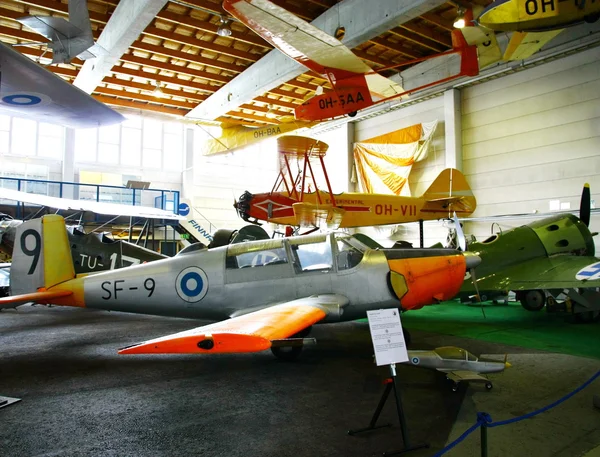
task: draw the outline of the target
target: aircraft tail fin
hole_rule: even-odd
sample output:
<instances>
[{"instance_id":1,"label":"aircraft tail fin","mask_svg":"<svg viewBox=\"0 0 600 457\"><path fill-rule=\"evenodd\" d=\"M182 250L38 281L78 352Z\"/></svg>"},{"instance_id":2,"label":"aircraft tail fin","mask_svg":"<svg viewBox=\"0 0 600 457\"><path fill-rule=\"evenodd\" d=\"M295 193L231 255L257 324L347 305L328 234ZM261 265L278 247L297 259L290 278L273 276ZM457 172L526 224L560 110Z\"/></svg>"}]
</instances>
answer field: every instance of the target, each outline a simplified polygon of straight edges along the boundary
<instances>
[{"instance_id":1,"label":"aircraft tail fin","mask_svg":"<svg viewBox=\"0 0 600 457\"><path fill-rule=\"evenodd\" d=\"M16 232L11 269L11 295L28 294L46 290L65 281L75 278L75 272L67 233L63 217L56 215L46 215L41 218L27 221L20 225Z\"/></svg>"},{"instance_id":2,"label":"aircraft tail fin","mask_svg":"<svg viewBox=\"0 0 600 457\"><path fill-rule=\"evenodd\" d=\"M465 177L458 169L448 168L442 171L425 192L422 196L426 201L425 205L421 211L429 213L440 213L439 217L450 217L453 211L462 216L471 214L476 209L476 200L470 187Z\"/></svg>"}]
</instances>

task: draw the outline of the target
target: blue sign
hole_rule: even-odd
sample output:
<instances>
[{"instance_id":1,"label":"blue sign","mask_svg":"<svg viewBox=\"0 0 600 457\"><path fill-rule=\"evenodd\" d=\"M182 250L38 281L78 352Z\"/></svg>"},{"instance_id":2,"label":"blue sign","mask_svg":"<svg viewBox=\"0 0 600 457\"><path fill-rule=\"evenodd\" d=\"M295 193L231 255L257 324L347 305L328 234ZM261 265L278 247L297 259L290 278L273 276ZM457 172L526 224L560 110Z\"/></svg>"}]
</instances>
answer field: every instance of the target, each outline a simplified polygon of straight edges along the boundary
<instances>
[{"instance_id":1,"label":"blue sign","mask_svg":"<svg viewBox=\"0 0 600 457\"><path fill-rule=\"evenodd\" d=\"M190 206L186 203L180 203L178 207L178 214L182 216L187 216L190 212Z\"/></svg>"}]
</instances>

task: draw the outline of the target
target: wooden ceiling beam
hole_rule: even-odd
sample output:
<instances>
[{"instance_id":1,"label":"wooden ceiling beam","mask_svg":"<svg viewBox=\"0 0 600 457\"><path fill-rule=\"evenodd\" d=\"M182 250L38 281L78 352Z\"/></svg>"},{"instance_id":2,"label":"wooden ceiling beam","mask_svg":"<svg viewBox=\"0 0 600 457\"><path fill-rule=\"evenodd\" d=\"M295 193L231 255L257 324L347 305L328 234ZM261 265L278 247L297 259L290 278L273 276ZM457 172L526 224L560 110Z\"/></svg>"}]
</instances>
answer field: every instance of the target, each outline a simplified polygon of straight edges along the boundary
<instances>
[{"instance_id":1,"label":"wooden ceiling beam","mask_svg":"<svg viewBox=\"0 0 600 457\"><path fill-rule=\"evenodd\" d=\"M180 25L185 26L205 32L216 34L219 26L206 21L202 21L189 16L178 14L171 11L163 10L157 15L157 19L160 19ZM232 29L232 35L229 37L248 44L262 47L268 49L272 49L272 46L253 32L243 33Z\"/></svg>"},{"instance_id":2,"label":"wooden ceiling beam","mask_svg":"<svg viewBox=\"0 0 600 457\"><path fill-rule=\"evenodd\" d=\"M131 45L131 48L156 54L159 54L170 58L188 61L188 62L207 66L221 70L237 73L241 73L246 67L225 62L215 59L211 59L203 57L200 55L192 54L184 52L164 46L158 46L138 40Z\"/></svg>"},{"instance_id":3,"label":"wooden ceiling beam","mask_svg":"<svg viewBox=\"0 0 600 457\"><path fill-rule=\"evenodd\" d=\"M446 19L436 14L432 13L423 13L420 17L426 21L443 29L450 32L454 30L452 21Z\"/></svg>"},{"instance_id":4,"label":"wooden ceiling beam","mask_svg":"<svg viewBox=\"0 0 600 457\"><path fill-rule=\"evenodd\" d=\"M420 48L425 48L428 52L432 51L438 53L448 50L446 46L435 42L429 39L425 39L421 36L411 32L407 30L397 28L390 31L391 34L405 41L410 41L416 45Z\"/></svg>"},{"instance_id":5,"label":"wooden ceiling beam","mask_svg":"<svg viewBox=\"0 0 600 457\"><path fill-rule=\"evenodd\" d=\"M446 35L437 32L429 28L409 23L406 23L389 31L394 34L401 31L401 29L405 29L417 35L442 45L446 48L452 48L452 43L451 38Z\"/></svg>"},{"instance_id":6,"label":"wooden ceiling beam","mask_svg":"<svg viewBox=\"0 0 600 457\"><path fill-rule=\"evenodd\" d=\"M253 110L251 111L259 112L267 114L268 113L272 113L274 117L288 116L292 113L285 111L277 110L262 106L247 104L240 105L240 109Z\"/></svg>"},{"instance_id":7,"label":"wooden ceiling beam","mask_svg":"<svg viewBox=\"0 0 600 457\"><path fill-rule=\"evenodd\" d=\"M154 84L149 84L126 80L112 76L103 78L103 83L140 90L151 93L157 88ZM207 98L207 95L200 94L171 89L165 87L161 87L161 91L165 94L170 96L184 98L195 102L194 106L199 102L200 102Z\"/></svg>"},{"instance_id":8,"label":"wooden ceiling beam","mask_svg":"<svg viewBox=\"0 0 600 457\"><path fill-rule=\"evenodd\" d=\"M181 3L189 4L191 7L196 6L209 11L216 15L227 14L222 8L221 4L212 2L208 0L180 0Z\"/></svg>"},{"instance_id":9,"label":"wooden ceiling beam","mask_svg":"<svg viewBox=\"0 0 600 457\"><path fill-rule=\"evenodd\" d=\"M94 98L99 101L108 105L127 107L143 110L147 110L159 112L161 113L179 116L185 116L189 110L150 103L146 103L130 100L102 95L93 95Z\"/></svg>"},{"instance_id":10,"label":"wooden ceiling beam","mask_svg":"<svg viewBox=\"0 0 600 457\"><path fill-rule=\"evenodd\" d=\"M134 64L177 73L185 74L194 77L205 79L223 84L229 82L231 78L217 74L190 68L186 66L181 66L148 58L144 58L130 54L126 54L120 57L120 61ZM215 90L219 88L216 86Z\"/></svg>"},{"instance_id":11,"label":"wooden ceiling beam","mask_svg":"<svg viewBox=\"0 0 600 457\"><path fill-rule=\"evenodd\" d=\"M264 96L259 96L253 100L261 103L272 104L272 105L284 107L290 109L294 109L299 105L294 103L282 101L283 100L274 99Z\"/></svg>"},{"instance_id":12,"label":"wooden ceiling beam","mask_svg":"<svg viewBox=\"0 0 600 457\"><path fill-rule=\"evenodd\" d=\"M285 97L290 98L301 101L302 102L306 98L306 94L299 94L293 91L286 90L282 89L279 87L280 88L275 88L268 91L268 93L272 93L272 94Z\"/></svg>"},{"instance_id":13,"label":"wooden ceiling beam","mask_svg":"<svg viewBox=\"0 0 600 457\"><path fill-rule=\"evenodd\" d=\"M254 54L248 52L239 50L234 48L220 45L207 41L198 39L192 36L188 36L175 32L171 32L154 27L147 27L143 33L149 35L162 39L173 41L179 43L184 44L219 53L250 62L256 62L262 55Z\"/></svg>"},{"instance_id":14,"label":"wooden ceiling beam","mask_svg":"<svg viewBox=\"0 0 600 457\"><path fill-rule=\"evenodd\" d=\"M312 22L316 16L313 16L307 13L307 9L298 7L288 3L284 0L270 0L275 4L280 7L285 9L289 12L303 19L308 22Z\"/></svg>"},{"instance_id":15,"label":"wooden ceiling beam","mask_svg":"<svg viewBox=\"0 0 600 457\"><path fill-rule=\"evenodd\" d=\"M50 11L57 13L61 13L68 16L68 4L61 2L57 0L15 0L18 2L23 4L41 8ZM110 15L104 14L89 10L89 14L90 20L96 22L104 24L108 22Z\"/></svg>"},{"instance_id":16,"label":"wooden ceiling beam","mask_svg":"<svg viewBox=\"0 0 600 457\"><path fill-rule=\"evenodd\" d=\"M111 70L112 73L135 77L150 80L159 81L166 84L166 83L176 85L190 89L213 93L218 87L180 78L163 75L157 73L153 73L142 70L136 70L120 66L114 66Z\"/></svg>"},{"instance_id":17,"label":"wooden ceiling beam","mask_svg":"<svg viewBox=\"0 0 600 457\"><path fill-rule=\"evenodd\" d=\"M260 122L265 124L269 124L274 125L279 123L277 120L268 118L265 116L259 116L247 113L243 113L236 111L229 111L226 115L239 118L245 120Z\"/></svg>"},{"instance_id":18,"label":"wooden ceiling beam","mask_svg":"<svg viewBox=\"0 0 600 457\"><path fill-rule=\"evenodd\" d=\"M106 87L98 86L93 93L97 93L105 95L111 95L116 97L146 102L157 103L164 105L187 109L192 109L197 105L194 103L181 101L165 98L164 97L160 98L152 95L148 95L124 90L111 89Z\"/></svg>"},{"instance_id":19,"label":"wooden ceiling beam","mask_svg":"<svg viewBox=\"0 0 600 457\"><path fill-rule=\"evenodd\" d=\"M386 40L380 37L377 37L369 40L371 43L379 45L391 50L395 51L411 59L415 59L423 56L422 54L417 52L398 43L394 43L388 40Z\"/></svg>"}]
</instances>

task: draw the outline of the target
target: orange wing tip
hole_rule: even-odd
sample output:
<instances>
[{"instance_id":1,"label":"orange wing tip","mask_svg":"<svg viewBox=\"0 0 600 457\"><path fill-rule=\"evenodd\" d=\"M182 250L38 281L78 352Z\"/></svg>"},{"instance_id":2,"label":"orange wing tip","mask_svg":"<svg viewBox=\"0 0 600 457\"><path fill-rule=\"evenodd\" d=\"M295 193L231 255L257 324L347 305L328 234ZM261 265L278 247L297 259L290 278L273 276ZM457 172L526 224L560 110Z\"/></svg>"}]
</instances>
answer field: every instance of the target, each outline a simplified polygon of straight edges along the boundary
<instances>
[{"instance_id":1,"label":"orange wing tip","mask_svg":"<svg viewBox=\"0 0 600 457\"><path fill-rule=\"evenodd\" d=\"M183 336L181 337L166 337L137 344L123 348L118 351L119 354L183 353L232 353L259 352L271 348L271 341L259 336L243 334L222 333L220 334Z\"/></svg>"},{"instance_id":2,"label":"orange wing tip","mask_svg":"<svg viewBox=\"0 0 600 457\"><path fill-rule=\"evenodd\" d=\"M73 292L69 290L62 290L48 291L43 289L39 291L31 293L12 296L4 297L0 298L0 306L10 304L23 304L29 302L45 302L51 299L69 296L73 294Z\"/></svg>"}]
</instances>

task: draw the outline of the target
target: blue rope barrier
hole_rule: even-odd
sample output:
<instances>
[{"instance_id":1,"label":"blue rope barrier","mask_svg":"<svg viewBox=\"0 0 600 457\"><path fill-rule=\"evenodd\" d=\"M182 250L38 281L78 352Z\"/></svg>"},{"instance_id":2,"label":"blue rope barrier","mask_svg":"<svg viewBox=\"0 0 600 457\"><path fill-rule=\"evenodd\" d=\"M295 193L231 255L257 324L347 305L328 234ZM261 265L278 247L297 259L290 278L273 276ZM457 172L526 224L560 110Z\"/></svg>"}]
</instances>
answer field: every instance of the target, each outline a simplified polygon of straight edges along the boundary
<instances>
[{"instance_id":1,"label":"blue rope barrier","mask_svg":"<svg viewBox=\"0 0 600 457\"><path fill-rule=\"evenodd\" d=\"M558 400L544 407L532 412L513 418L488 424L488 427L495 427L512 423L519 422L519 421L533 417L554 407L567 400L588 386L596 379L600 376L600 371L599 371L588 380L576 389Z\"/></svg>"},{"instance_id":2,"label":"blue rope barrier","mask_svg":"<svg viewBox=\"0 0 600 457\"><path fill-rule=\"evenodd\" d=\"M488 413L482 412L477 412L477 422L473 425L451 443L435 454L431 457L440 457L468 437L469 435L482 426L489 427L495 427L516 422L533 417L554 407L570 398L587 387L596 379L600 376L600 371L598 371L588 380L576 389L553 403L530 413L528 413L518 417L496 422L492 422L492 418Z\"/></svg>"}]
</instances>

